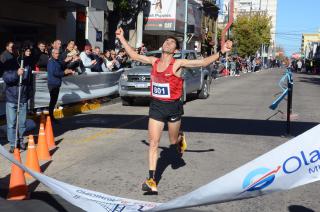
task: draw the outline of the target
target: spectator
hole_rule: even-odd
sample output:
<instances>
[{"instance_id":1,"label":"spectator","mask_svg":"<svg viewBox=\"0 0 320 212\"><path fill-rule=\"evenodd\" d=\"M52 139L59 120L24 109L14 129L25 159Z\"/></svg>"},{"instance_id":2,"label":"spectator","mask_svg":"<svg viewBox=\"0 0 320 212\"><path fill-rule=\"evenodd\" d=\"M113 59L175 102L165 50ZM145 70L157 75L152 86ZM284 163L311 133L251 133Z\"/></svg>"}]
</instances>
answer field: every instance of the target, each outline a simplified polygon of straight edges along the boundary
<instances>
[{"instance_id":1,"label":"spectator","mask_svg":"<svg viewBox=\"0 0 320 212\"><path fill-rule=\"evenodd\" d=\"M240 60L241 61L240 57L236 58L235 59L236 67L235 76L238 77L240 76L240 72L242 68L241 64Z\"/></svg>"},{"instance_id":2,"label":"spectator","mask_svg":"<svg viewBox=\"0 0 320 212\"><path fill-rule=\"evenodd\" d=\"M30 66L32 60L27 60L30 55L31 51L29 48L25 53L26 59L26 63L24 68L20 68L18 61L16 57L13 53L14 43L9 41L6 46L6 50L2 53L1 57L1 61L4 65L4 70L3 79L6 85L5 94L6 92L6 109L7 131L7 138L10 144L10 153L13 153L15 146L16 139L17 141L17 147L25 151L26 146L23 140L23 136L26 130L27 103L30 98L32 94L32 70ZM19 116L17 121L17 114L19 87L19 81L20 75L22 78L22 82L20 90L21 91L20 98ZM19 125L18 133L18 137L17 139L15 129L18 121L18 127Z\"/></svg>"},{"instance_id":3,"label":"spectator","mask_svg":"<svg viewBox=\"0 0 320 212\"><path fill-rule=\"evenodd\" d=\"M71 41L69 41L65 50L62 54L60 51L60 55L59 60L60 58L61 62L63 69L66 69L68 65L71 61L73 58L71 57L75 54L70 55L72 56L68 55L68 54L74 50L75 43L72 39Z\"/></svg>"},{"instance_id":4,"label":"spectator","mask_svg":"<svg viewBox=\"0 0 320 212\"><path fill-rule=\"evenodd\" d=\"M48 87L50 95L49 112L50 117L53 121L57 121L54 117L54 109L57 102L61 85L62 81L62 77L65 75L72 74L76 73L73 70L69 69L63 69L60 61L59 60L59 54L60 54L58 49L53 49L51 58L49 60L47 69L48 71Z\"/></svg>"},{"instance_id":5,"label":"spectator","mask_svg":"<svg viewBox=\"0 0 320 212\"><path fill-rule=\"evenodd\" d=\"M120 66L119 67L119 68L123 68L126 67L127 62L128 58L126 57L126 53L124 49L121 49L118 53L117 57L116 55L116 60L118 61Z\"/></svg>"},{"instance_id":6,"label":"spectator","mask_svg":"<svg viewBox=\"0 0 320 212\"><path fill-rule=\"evenodd\" d=\"M104 57L105 62L106 64L107 60L111 58L111 54L110 50L106 50L104 54Z\"/></svg>"},{"instance_id":7,"label":"spectator","mask_svg":"<svg viewBox=\"0 0 320 212\"><path fill-rule=\"evenodd\" d=\"M62 47L61 49L62 45L61 40L58 39L56 40L52 43L51 48L49 51L49 55L51 56L52 54L52 50L55 49L59 51L59 54L63 53L62 52Z\"/></svg>"},{"instance_id":8,"label":"spectator","mask_svg":"<svg viewBox=\"0 0 320 212\"><path fill-rule=\"evenodd\" d=\"M92 49L91 45L86 45L83 52L80 53L80 57L83 64L87 72L91 72L91 68L98 62L96 60L92 59Z\"/></svg>"},{"instance_id":9,"label":"spectator","mask_svg":"<svg viewBox=\"0 0 320 212\"><path fill-rule=\"evenodd\" d=\"M92 72L103 72L102 66L104 63L103 64L103 59L100 54L101 52L100 47L97 47L97 45L94 49L92 56L92 60L93 58L96 62L91 69Z\"/></svg>"},{"instance_id":10,"label":"spectator","mask_svg":"<svg viewBox=\"0 0 320 212\"><path fill-rule=\"evenodd\" d=\"M79 55L79 52L78 51L74 49L74 50L70 52L67 56L67 57L71 57L72 59L68 64L66 68L69 69L71 69L78 73L79 75L85 72L85 69L83 64Z\"/></svg>"},{"instance_id":11,"label":"spectator","mask_svg":"<svg viewBox=\"0 0 320 212\"><path fill-rule=\"evenodd\" d=\"M61 60L62 68L65 69L71 69L75 71L79 74L81 74L85 71L81 59L78 54L79 53L77 49L74 47L76 46L74 41L72 40L68 42L66 49L59 58Z\"/></svg>"},{"instance_id":12,"label":"spectator","mask_svg":"<svg viewBox=\"0 0 320 212\"><path fill-rule=\"evenodd\" d=\"M301 60L298 60L297 65L297 70L298 72L302 72L302 68L303 64Z\"/></svg>"},{"instance_id":13,"label":"spectator","mask_svg":"<svg viewBox=\"0 0 320 212\"><path fill-rule=\"evenodd\" d=\"M114 71L115 71L119 69L120 68L120 64L118 60L116 58L116 52L113 50L111 50L111 57L110 62L111 60L110 64L111 63L109 66L113 72Z\"/></svg>"},{"instance_id":14,"label":"spectator","mask_svg":"<svg viewBox=\"0 0 320 212\"><path fill-rule=\"evenodd\" d=\"M140 53L139 54L143 55L147 53L148 51L144 44L145 43L142 43L140 49Z\"/></svg>"},{"instance_id":15,"label":"spectator","mask_svg":"<svg viewBox=\"0 0 320 212\"><path fill-rule=\"evenodd\" d=\"M235 76L236 72L236 63L235 58L230 58L230 76Z\"/></svg>"},{"instance_id":16,"label":"spectator","mask_svg":"<svg viewBox=\"0 0 320 212\"><path fill-rule=\"evenodd\" d=\"M36 70L42 71L46 71L47 66L49 58L49 56L47 52L46 51L46 46L44 42L40 41L37 46L34 50L34 54L33 52L35 62Z\"/></svg>"}]
</instances>

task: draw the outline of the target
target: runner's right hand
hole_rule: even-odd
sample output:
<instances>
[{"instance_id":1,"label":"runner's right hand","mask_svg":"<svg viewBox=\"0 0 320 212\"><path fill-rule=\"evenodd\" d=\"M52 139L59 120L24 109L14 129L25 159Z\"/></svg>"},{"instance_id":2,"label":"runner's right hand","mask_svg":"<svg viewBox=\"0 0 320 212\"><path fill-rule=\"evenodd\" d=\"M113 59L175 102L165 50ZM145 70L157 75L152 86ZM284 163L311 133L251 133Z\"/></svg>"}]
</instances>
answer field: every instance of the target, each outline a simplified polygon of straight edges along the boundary
<instances>
[{"instance_id":1,"label":"runner's right hand","mask_svg":"<svg viewBox=\"0 0 320 212\"><path fill-rule=\"evenodd\" d=\"M124 37L124 32L122 28L121 27L117 29L115 33L116 33L116 37L119 39Z\"/></svg>"}]
</instances>

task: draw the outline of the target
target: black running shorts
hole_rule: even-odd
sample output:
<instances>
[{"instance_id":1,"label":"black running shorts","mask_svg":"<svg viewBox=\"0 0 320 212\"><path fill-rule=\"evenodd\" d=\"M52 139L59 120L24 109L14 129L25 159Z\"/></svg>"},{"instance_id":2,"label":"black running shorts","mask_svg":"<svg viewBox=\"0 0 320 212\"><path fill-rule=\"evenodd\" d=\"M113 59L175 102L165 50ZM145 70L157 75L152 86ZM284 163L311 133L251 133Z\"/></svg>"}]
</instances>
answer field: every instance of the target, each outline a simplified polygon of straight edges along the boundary
<instances>
[{"instance_id":1,"label":"black running shorts","mask_svg":"<svg viewBox=\"0 0 320 212\"><path fill-rule=\"evenodd\" d=\"M184 103L179 100L175 101L163 101L155 99L152 98L151 101L149 111L149 118L155 119L155 120L163 122L175 122L180 121L182 116L184 113L183 108L183 104Z\"/></svg>"}]
</instances>

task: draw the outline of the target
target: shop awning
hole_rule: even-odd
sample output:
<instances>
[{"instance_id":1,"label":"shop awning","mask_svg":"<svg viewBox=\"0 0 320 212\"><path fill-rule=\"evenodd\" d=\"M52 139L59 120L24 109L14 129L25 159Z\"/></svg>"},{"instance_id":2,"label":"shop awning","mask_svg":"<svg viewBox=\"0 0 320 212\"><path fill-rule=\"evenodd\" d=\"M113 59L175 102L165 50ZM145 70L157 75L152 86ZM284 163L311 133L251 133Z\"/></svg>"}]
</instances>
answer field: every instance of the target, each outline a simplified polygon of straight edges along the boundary
<instances>
[{"instance_id":1,"label":"shop awning","mask_svg":"<svg viewBox=\"0 0 320 212\"><path fill-rule=\"evenodd\" d=\"M83 7L87 7L88 5L88 0L18 0L21 2L27 4L31 4L35 6L44 6L50 8L62 8L67 9Z\"/></svg>"},{"instance_id":2,"label":"shop awning","mask_svg":"<svg viewBox=\"0 0 320 212\"><path fill-rule=\"evenodd\" d=\"M89 5L89 1L91 1L91 7L96 9L99 10L106 10L107 12L108 8L107 1L105 0L18 0L21 2L29 4L32 4L36 6L46 6L52 8L71 8L88 7Z\"/></svg>"}]
</instances>

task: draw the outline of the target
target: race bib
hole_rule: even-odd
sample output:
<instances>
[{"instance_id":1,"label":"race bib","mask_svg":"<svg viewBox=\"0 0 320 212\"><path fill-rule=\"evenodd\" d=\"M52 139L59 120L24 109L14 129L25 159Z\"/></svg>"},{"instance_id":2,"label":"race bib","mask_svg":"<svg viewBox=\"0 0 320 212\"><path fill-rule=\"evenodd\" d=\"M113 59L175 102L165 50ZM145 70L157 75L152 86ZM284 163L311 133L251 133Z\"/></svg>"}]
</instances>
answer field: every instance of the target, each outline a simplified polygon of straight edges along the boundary
<instances>
[{"instance_id":1,"label":"race bib","mask_svg":"<svg viewBox=\"0 0 320 212\"><path fill-rule=\"evenodd\" d=\"M152 96L162 98L170 98L170 88L169 83L152 83Z\"/></svg>"}]
</instances>

